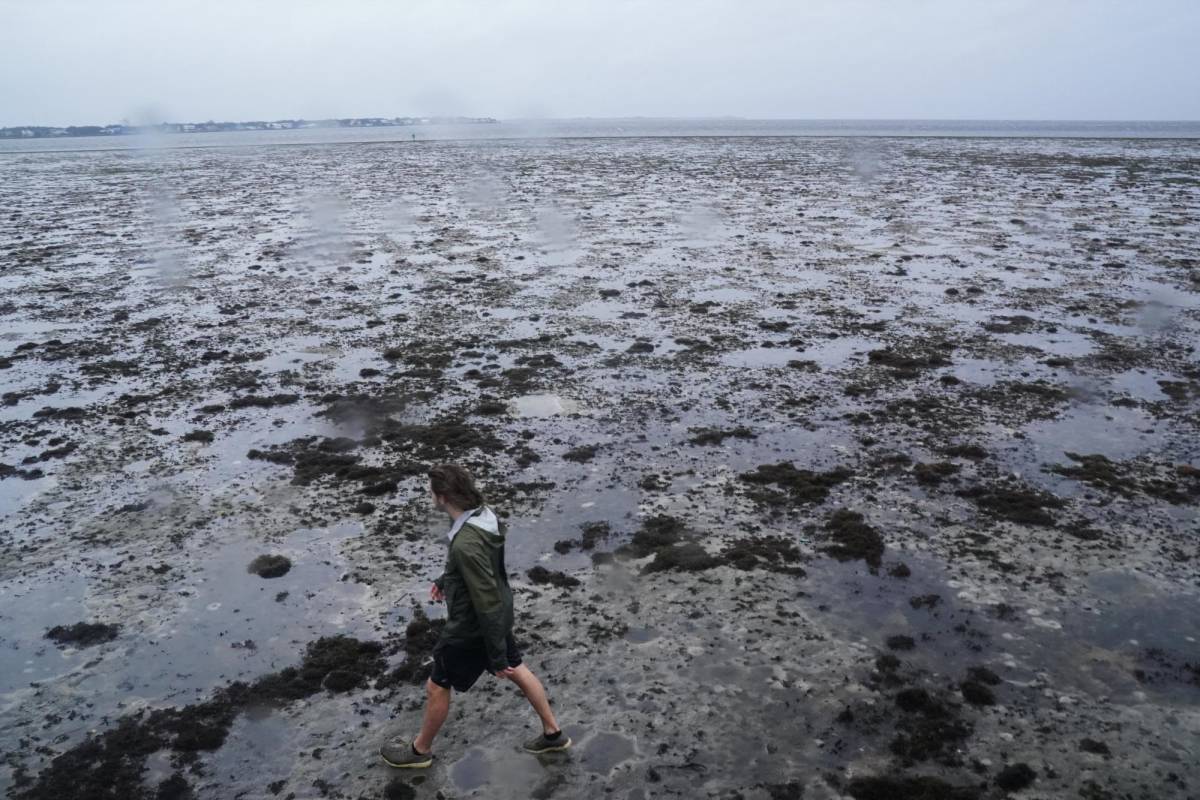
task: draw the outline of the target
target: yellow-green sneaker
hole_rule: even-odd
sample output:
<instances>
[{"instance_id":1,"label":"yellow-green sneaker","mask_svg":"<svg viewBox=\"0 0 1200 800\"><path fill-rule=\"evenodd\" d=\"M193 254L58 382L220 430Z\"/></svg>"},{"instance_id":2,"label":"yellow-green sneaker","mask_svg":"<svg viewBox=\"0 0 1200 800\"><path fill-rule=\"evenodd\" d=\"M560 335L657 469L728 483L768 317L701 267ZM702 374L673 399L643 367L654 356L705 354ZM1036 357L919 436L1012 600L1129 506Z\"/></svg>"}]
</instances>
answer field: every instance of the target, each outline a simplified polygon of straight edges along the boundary
<instances>
[{"instance_id":1,"label":"yellow-green sneaker","mask_svg":"<svg viewBox=\"0 0 1200 800\"><path fill-rule=\"evenodd\" d=\"M432 765L435 756L431 753L422 754L416 751L412 743L401 736L394 736L386 741L380 748L380 754L385 763L394 768L426 768Z\"/></svg>"},{"instance_id":2,"label":"yellow-green sneaker","mask_svg":"<svg viewBox=\"0 0 1200 800\"><path fill-rule=\"evenodd\" d=\"M572 740L561 730L551 737L543 733L534 738L527 741L523 744L523 748L526 752L537 754L566 750L572 745Z\"/></svg>"}]
</instances>

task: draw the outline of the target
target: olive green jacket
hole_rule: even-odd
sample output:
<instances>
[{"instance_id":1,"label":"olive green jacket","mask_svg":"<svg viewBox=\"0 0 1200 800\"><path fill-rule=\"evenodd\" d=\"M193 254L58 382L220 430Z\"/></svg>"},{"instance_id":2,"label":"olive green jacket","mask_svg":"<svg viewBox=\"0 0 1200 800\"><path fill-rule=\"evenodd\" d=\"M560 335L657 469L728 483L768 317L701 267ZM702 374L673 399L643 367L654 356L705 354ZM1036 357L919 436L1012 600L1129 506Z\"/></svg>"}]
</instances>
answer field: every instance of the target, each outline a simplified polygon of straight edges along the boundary
<instances>
[{"instance_id":1,"label":"olive green jacket","mask_svg":"<svg viewBox=\"0 0 1200 800\"><path fill-rule=\"evenodd\" d=\"M448 646L469 647L485 645L489 668L494 671L508 667L506 639L512 630L514 619L513 600L504 562L504 535L500 532L496 517L490 509L483 507L474 511L451 538L445 570L435 582L445 595L448 617L434 652Z\"/></svg>"}]
</instances>

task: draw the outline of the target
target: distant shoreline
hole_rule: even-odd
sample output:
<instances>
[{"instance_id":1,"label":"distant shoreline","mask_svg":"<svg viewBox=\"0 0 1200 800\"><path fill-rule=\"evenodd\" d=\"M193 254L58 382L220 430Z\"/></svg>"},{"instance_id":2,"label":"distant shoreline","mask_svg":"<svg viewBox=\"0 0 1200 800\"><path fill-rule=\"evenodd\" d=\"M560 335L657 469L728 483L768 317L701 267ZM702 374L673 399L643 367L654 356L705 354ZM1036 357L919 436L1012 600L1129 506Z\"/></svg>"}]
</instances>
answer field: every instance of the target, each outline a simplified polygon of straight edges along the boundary
<instances>
[{"instance_id":1,"label":"distant shoreline","mask_svg":"<svg viewBox=\"0 0 1200 800\"><path fill-rule=\"evenodd\" d=\"M323 127L316 120L287 128L282 123L254 123L254 128L224 129L213 126L203 130L174 129L174 135L109 135L0 136L0 159L11 154L117 150L140 151L183 148L340 145L453 141L464 142L559 140L614 138L768 138L903 139L973 138L978 139L1024 139L1164 141L1200 141L1200 122L1058 122L907 120L766 120L637 118L571 119L486 119L456 118L402 118L350 125L351 120L337 120Z\"/></svg>"},{"instance_id":2,"label":"distant shoreline","mask_svg":"<svg viewBox=\"0 0 1200 800\"><path fill-rule=\"evenodd\" d=\"M0 128L0 139L56 138L60 137L113 136L204 133L242 131L297 130L321 128L355 128L400 127L446 124L498 124L499 120L488 117L394 117L390 118L339 118L315 120L300 119L265 121L178 123L161 123L157 125L137 126L124 123L105 125L61 126L20 126Z\"/></svg>"}]
</instances>

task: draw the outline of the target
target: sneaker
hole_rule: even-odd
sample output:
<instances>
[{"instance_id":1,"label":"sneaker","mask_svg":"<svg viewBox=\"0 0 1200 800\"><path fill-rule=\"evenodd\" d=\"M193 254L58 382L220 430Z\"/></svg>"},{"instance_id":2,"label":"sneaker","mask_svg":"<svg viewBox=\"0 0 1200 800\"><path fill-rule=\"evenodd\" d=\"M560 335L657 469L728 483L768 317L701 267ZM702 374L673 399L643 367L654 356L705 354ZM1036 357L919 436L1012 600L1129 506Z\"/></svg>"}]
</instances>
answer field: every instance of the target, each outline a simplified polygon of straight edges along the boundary
<instances>
[{"instance_id":1,"label":"sneaker","mask_svg":"<svg viewBox=\"0 0 1200 800\"><path fill-rule=\"evenodd\" d=\"M400 736L395 736L385 742L380 748L380 754L382 758L389 766L397 768L428 768L434 760L432 753L424 754L417 753L409 741Z\"/></svg>"},{"instance_id":2,"label":"sneaker","mask_svg":"<svg viewBox=\"0 0 1200 800\"><path fill-rule=\"evenodd\" d=\"M558 736L552 739L547 737L544 733L540 734L536 737L527 741L523 745L523 749L528 753L538 754L565 750L572 745L572 740L564 732L560 731Z\"/></svg>"}]
</instances>

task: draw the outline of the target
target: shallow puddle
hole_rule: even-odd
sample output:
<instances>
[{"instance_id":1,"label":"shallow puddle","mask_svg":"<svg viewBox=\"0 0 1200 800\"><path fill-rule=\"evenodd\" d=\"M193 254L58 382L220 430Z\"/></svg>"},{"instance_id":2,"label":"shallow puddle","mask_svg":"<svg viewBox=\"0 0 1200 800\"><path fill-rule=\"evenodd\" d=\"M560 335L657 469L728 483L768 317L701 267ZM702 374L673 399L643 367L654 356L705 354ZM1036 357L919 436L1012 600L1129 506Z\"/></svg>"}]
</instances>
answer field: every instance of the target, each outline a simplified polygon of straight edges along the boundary
<instances>
[{"instance_id":1,"label":"shallow puddle","mask_svg":"<svg viewBox=\"0 0 1200 800\"><path fill-rule=\"evenodd\" d=\"M636 743L634 739L611 732L599 732L581 745L581 763L586 770L603 775L609 774L614 768L633 757L636 752Z\"/></svg>"},{"instance_id":2,"label":"shallow puddle","mask_svg":"<svg viewBox=\"0 0 1200 800\"><path fill-rule=\"evenodd\" d=\"M579 410L579 404L572 400L551 394L536 394L522 396L512 399L509 404L513 414L518 417L547 417L575 413Z\"/></svg>"}]
</instances>

